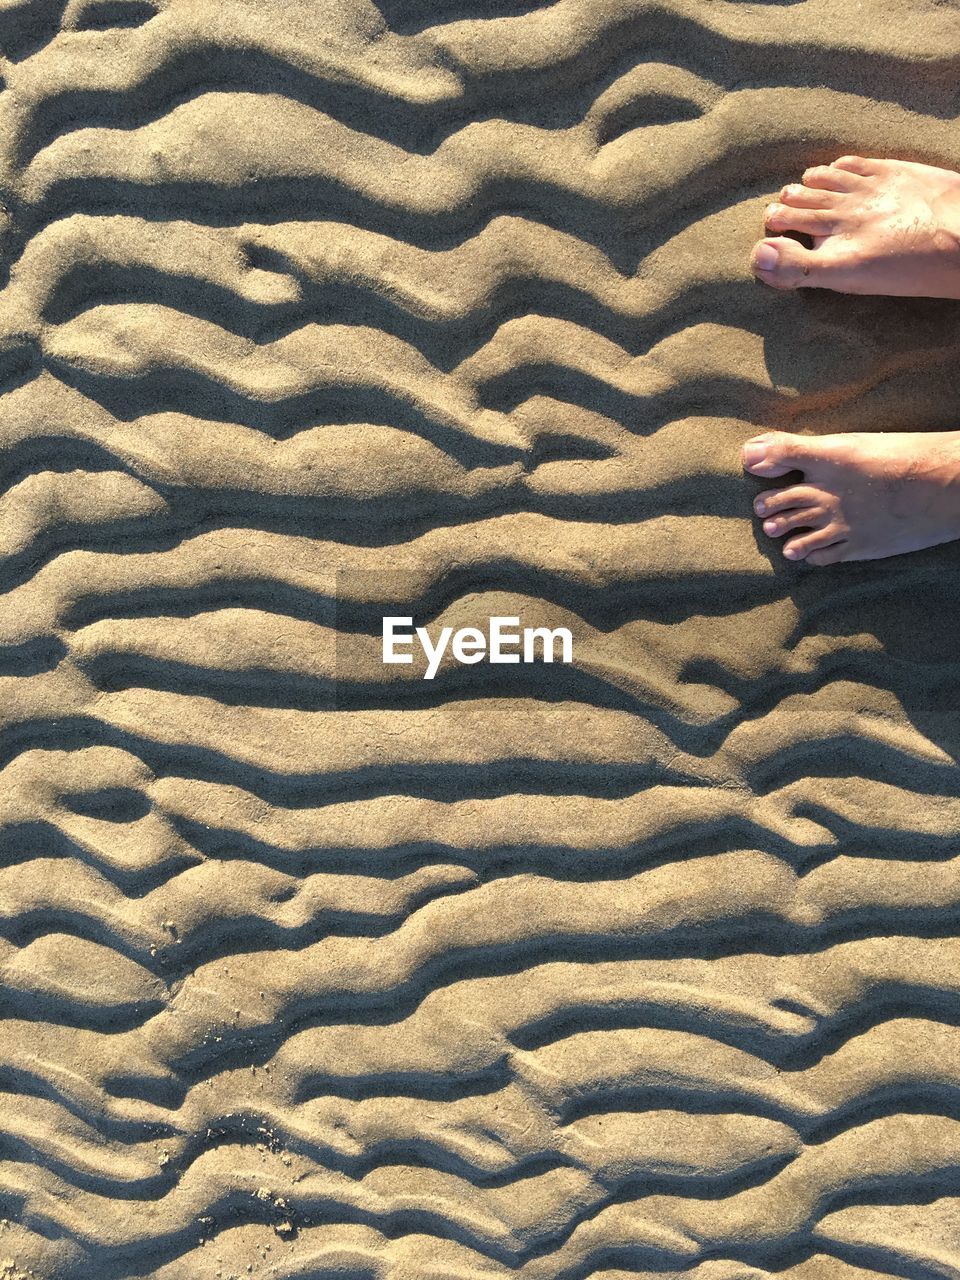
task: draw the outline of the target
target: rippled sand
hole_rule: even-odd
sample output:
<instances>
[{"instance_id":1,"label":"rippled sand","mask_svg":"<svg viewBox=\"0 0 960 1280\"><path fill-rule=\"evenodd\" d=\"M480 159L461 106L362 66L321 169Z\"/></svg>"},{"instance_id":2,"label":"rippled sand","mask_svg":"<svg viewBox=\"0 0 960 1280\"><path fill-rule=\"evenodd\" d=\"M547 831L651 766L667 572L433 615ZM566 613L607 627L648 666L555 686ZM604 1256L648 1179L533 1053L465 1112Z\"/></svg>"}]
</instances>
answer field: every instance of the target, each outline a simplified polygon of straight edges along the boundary
<instances>
[{"instance_id":1,"label":"rippled sand","mask_svg":"<svg viewBox=\"0 0 960 1280\"><path fill-rule=\"evenodd\" d=\"M807 166L853 150L959 165L960 12L955 2L644 0L379 0L5 0L0 6L0 178L2 185L0 760L0 1277L4 1280L232 1280L508 1280L866 1280L960 1276L960 784L957 776L960 547L814 572L786 563L753 522L738 446L763 426L812 431L956 426L958 305L774 292L753 283L746 263L768 197ZM576 664L502 672L446 665L432 685L379 661L379 618L398 611L454 627L490 612L572 630Z\"/></svg>"}]
</instances>

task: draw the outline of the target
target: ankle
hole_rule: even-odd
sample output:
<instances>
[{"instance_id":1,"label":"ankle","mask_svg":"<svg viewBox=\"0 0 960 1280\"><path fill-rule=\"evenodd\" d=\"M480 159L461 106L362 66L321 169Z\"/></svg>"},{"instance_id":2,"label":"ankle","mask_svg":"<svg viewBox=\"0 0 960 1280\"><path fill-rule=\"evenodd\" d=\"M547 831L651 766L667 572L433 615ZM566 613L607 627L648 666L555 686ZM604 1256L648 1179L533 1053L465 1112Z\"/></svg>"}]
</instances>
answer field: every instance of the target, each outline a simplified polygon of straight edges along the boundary
<instances>
[{"instance_id":1,"label":"ankle","mask_svg":"<svg viewBox=\"0 0 960 1280\"><path fill-rule=\"evenodd\" d=\"M942 489L953 494L960 494L960 431L941 432L930 450L930 475Z\"/></svg>"},{"instance_id":2,"label":"ankle","mask_svg":"<svg viewBox=\"0 0 960 1280\"><path fill-rule=\"evenodd\" d=\"M936 243L942 254L944 267L953 286L949 296L959 296L960 280L960 187L955 191L945 193L937 203L935 209L938 227L936 235Z\"/></svg>"}]
</instances>

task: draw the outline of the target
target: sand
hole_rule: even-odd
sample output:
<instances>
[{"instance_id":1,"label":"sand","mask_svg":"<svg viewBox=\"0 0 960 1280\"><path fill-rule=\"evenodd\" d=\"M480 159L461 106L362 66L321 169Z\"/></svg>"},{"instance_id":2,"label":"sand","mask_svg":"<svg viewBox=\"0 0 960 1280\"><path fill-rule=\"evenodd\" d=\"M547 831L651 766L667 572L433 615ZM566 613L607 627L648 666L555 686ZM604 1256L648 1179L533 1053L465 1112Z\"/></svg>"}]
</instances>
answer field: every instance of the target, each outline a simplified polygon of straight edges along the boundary
<instances>
[{"instance_id":1,"label":"sand","mask_svg":"<svg viewBox=\"0 0 960 1280\"><path fill-rule=\"evenodd\" d=\"M763 427L818 431L956 427L960 307L950 303L777 293L753 282L746 263L768 198L807 166L854 150L959 166L960 11L955 1L491 0L4 0L0 5L1 589L0 606L0 1277L4 1280L322 1280L671 1280L866 1280L960 1276L959 546L815 572L786 562L753 520L738 446ZM435 681L379 660L380 617L408 612L438 628L498 614L572 631L574 664L506 670L444 663Z\"/></svg>"}]
</instances>

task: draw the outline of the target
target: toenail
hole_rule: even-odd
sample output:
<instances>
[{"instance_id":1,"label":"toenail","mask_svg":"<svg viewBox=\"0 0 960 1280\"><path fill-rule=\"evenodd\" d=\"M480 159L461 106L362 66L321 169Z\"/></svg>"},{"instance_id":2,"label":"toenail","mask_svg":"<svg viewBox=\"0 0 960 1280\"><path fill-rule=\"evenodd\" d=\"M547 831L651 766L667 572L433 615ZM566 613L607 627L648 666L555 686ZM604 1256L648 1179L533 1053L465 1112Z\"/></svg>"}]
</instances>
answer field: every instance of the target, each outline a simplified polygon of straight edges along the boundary
<instances>
[{"instance_id":1,"label":"toenail","mask_svg":"<svg viewBox=\"0 0 960 1280\"><path fill-rule=\"evenodd\" d=\"M767 534L772 534L776 533L778 526L776 520L772 519L764 521L764 522L762 527Z\"/></svg>"},{"instance_id":2,"label":"toenail","mask_svg":"<svg viewBox=\"0 0 960 1280\"><path fill-rule=\"evenodd\" d=\"M783 549L784 556L791 559L796 558L799 554L798 549L788 546Z\"/></svg>"},{"instance_id":3,"label":"toenail","mask_svg":"<svg viewBox=\"0 0 960 1280\"><path fill-rule=\"evenodd\" d=\"M743 446L742 454L744 462L748 465L752 465L761 462L765 456L766 450L764 443L749 443Z\"/></svg>"},{"instance_id":4,"label":"toenail","mask_svg":"<svg viewBox=\"0 0 960 1280\"><path fill-rule=\"evenodd\" d=\"M758 498L754 504L755 509L758 514L762 514L767 510L767 505L765 501Z\"/></svg>"},{"instance_id":5,"label":"toenail","mask_svg":"<svg viewBox=\"0 0 960 1280\"><path fill-rule=\"evenodd\" d=\"M778 252L772 245L766 244L759 244L754 252L754 265L759 270L766 271L770 271L775 269L778 263Z\"/></svg>"},{"instance_id":6,"label":"toenail","mask_svg":"<svg viewBox=\"0 0 960 1280\"><path fill-rule=\"evenodd\" d=\"M766 212L767 218L772 218L778 216L782 211L782 206L777 203L772 203L767 206Z\"/></svg>"}]
</instances>

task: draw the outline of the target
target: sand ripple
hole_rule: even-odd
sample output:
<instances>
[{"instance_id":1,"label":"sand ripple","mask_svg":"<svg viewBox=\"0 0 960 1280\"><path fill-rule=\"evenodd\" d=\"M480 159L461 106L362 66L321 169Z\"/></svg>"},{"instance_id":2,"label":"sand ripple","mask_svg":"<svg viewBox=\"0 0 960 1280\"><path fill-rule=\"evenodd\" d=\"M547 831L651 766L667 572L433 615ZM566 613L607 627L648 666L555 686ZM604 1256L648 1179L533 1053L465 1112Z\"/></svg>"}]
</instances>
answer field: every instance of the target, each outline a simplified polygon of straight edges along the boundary
<instances>
[{"instance_id":1,"label":"sand ripple","mask_svg":"<svg viewBox=\"0 0 960 1280\"><path fill-rule=\"evenodd\" d=\"M11 0L0 8L0 370L0 976L0 1276L10 1280L375 1277L379 1280L669 1280L869 1280L960 1276L960 891L955 548L813 575L786 564L755 536L736 449L760 425L823 429L955 426L957 311L940 304L773 294L755 287L744 267L765 197L807 165L850 150L889 151L956 166L955 105L960 39L950 7L923 0L838 4L620 0L255 3L244 0ZM574 632L576 664L504 678L444 664L433 686L379 660L379 617L400 607L440 626L501 612Z\"/></svg>"}]
</instances>

